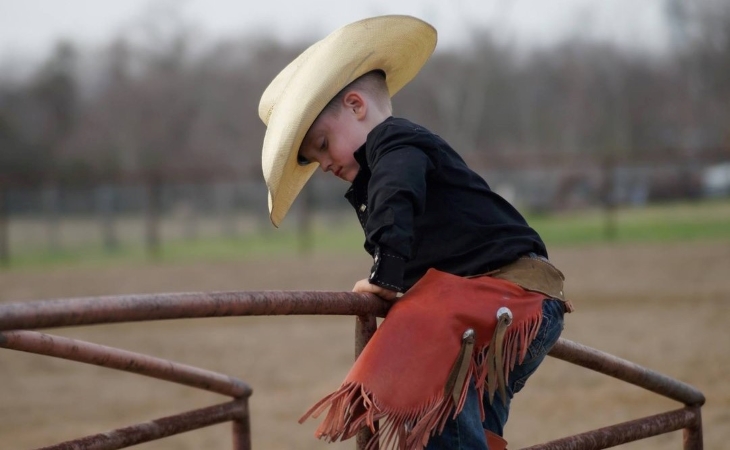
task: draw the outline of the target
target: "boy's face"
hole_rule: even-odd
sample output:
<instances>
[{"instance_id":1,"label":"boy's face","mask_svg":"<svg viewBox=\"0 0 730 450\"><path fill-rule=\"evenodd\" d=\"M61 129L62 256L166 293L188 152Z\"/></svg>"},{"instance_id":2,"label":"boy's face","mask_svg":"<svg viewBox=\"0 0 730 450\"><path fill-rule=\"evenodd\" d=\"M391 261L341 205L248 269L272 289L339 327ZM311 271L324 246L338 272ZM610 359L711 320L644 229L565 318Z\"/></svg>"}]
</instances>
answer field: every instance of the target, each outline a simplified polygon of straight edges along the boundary
<instances>
[{"instance_id":1,"label":"boy's face","mask_svg":"<svg viewBox=\"0 0 730 450\"><path fill-rule=\"evenodd\" d=\"M305 136L299 151L299 159L319 163L324 172L331 172L336 176L349 182L353 181L359 170L359 165L354 157L354 152L365 143L369 129L367 122L361 117L357 108L352 109L344 106L337 110L319 116Z\"/></svg>"}]
</instances>

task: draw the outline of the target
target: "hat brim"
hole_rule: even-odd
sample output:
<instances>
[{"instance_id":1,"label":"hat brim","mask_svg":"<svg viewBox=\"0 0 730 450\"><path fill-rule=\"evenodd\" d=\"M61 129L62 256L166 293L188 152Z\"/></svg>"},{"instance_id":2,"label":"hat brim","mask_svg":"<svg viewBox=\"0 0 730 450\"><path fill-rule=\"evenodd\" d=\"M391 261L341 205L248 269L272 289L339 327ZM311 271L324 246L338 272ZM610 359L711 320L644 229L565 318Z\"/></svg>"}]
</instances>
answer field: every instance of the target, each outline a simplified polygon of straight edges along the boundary
<instances>
[{"instance_id":1,"label":"hat brim","mask_svg":"<svg viewBox=\"0 0 730 450\"><path fill-rule=\"evenodd\" d=\"M280 224L301 190L317 168L316 164L301 166L296 161L299 148L306 133L327 103L345 87L360 76L375 70L384 71L389 92L391 97L414 78L432 54L436 44L436 29L415 17L394 15L366 19L342 27L310 47L284 69L271 83L262 96L258 113L267 126L262 152L262 167L268 190L270 218L275 227Z\"/></svg>"}]
</instances>

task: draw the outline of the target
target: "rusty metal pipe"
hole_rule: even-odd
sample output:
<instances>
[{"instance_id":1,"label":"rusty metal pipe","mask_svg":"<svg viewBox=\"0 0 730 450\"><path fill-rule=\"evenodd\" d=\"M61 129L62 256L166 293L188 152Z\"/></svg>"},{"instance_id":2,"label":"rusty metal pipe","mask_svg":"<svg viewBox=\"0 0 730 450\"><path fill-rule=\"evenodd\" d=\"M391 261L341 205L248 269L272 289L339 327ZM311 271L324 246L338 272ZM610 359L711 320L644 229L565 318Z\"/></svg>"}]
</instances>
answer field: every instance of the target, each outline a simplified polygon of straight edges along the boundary
<instances>
[{"instance_id":1,"label":"rusty metal pipe","mask_svg":"<svg viewBox=\"0 0 730 450\"><path fill-rule=\"evenodd\" d=\"M33 329L69 326L171 319L232 316L273 315L353 315L360 316L372 314L384 318L390 304L374 295L348 292L308 291L258 291L254 292L211 292L154 294L92 297L7 303L0 305L0 331L19 329Z\"/></svg>"},{"instance_id":2,"label":"rusty metal pipe","mask_svg":"<svg viewBox=\"0 0 730 450\"><path fill-rule=\"evenodd\" d=\"M691 408L694 412L696 416L695 422L690 426L685 428L683 432L683 450L703 450L703 435L702 430L701 407L697 406Z\"/></svg>"},{"instance_id":3,"label":"rusty metal pipe","mask_svg":"<svg viewBox=\"0 0 730 450\"><path fill-rule=\"evenodd\" d=\"M248 405L244 398L230 402L196 410L143 423L62 443L38 449L39 450L115 450L209 426L229 421L242 420L248 416Z\"/></svg>"},{"instance_id":4,"label":"rusty metal pipe","mask_svg":"<svg viewBox=\"0 0 730 450\"><path fill-rule=\"evenodd\" d=\"M561 338L549 352L550 356L605 374L683 403L689 406L702 406L705 402L705 398L701 391L690 385L610 354Z\"/></svg>"},{"instance_id":5,"label":"rusty metal pipe","mask_svg":"<svg viewBox=\"0 0 730 450\"><path fill-rule=\"evenodd\" d=\"M358 357L377 330L377 321L375 315L368 315L366 316L359 316L356 318L355 341L355 357ZM357 450L365 450L373 434L368 427L364 427L356 434L356 446ZM369 449L374 450L379 450L378 442ZM377 431L378 424L376 421L375 426Z\"/></svg>"},{"instance_id":6,"label":"rusty metal pipe","mask_svg":"<svg viewBox=\"0 0 730 450\"><path fill-rule=\"evenodd\" d=\"M233 421L233 450L251 450L251 441L250 418L247 413L245 416ZM247 399L241 399L236 401L247 402Z\"/></svg>"},{"instance_id":7,"label":"rusty metal pipe","mask_svg":"<svg viewBox=\"0 0 730 450\"><path fill-rule=\"evenodd\" d=\"M385 316L390 305L373 295L337 292L261 291L257 292L232 292L159 294L68 299L13 303L0 305L0 331L7 330L185 318L257 315L357 315L356 354L360 352L375 331L375 318ZM601 449L684 428L685 450L701 450L702 436L700 407L705 401L704 395L692 386L614 356L561 338L550 352L551 356L616 378L684 403L692 407L640 419L532 447L525 450L562 449ZM61 444L46 449L88 448L93 449L117 449L229 420L234 421L234 449L250 450L250 432L246 397L242 397L234 407L235 402L199 410ZM95 358L111 349L119 355L149 357L59 337L49 336L57 343L63 342L64 352L51 345L50 353L37 352L54 356L58 353L68 356L76 352L75 358ZM15 346L42 349L49 344L39 332L16 331L0 333L0 346L11 348ZM78 357L77 343L94 347L87 356ZM242 408L244 412L236 416L231 415ZM91 363L104 366L99 360ZM226 411L214 410L225 406ZM232 414L222 419L221 414Z\"/></svg>"},{"instance_id":8,"label":"rusty metal pipe","mask_svg":"<svg viewBox=\"0 0 730 450\"><path fill-rule=\"evenodd\" d=\"M360 316L356 317L355 330L355 359L357 359L365 347L377 330L377 321L375 315L368 315L364 316Z\"/></svg>"},{"instance_id":9,"label":"rusty metal pipe","mask_svg":"<svg viewBox=\"0 0 730 450\"><path fill-rule=\"evenodd\" d=\"M599 429L522 449L523 450L598 450L616 446L693 426L697 423L699 417L693 408L683 408L677 410L643 418Z\"/></svg>"},{"instance_id":10,"label":"rusty metal pipe","mask_svg":"<svg viewBox=\"0 0 730 450\"><path fill-rule=\"evenodd\" d=\"M243 381L226 375L150 356L79 340L31 331L12 331L0 332L0 347L75 361L143 375L189 386L233 397L251 396L252 389Z\"/></svg>"}]
</instances>

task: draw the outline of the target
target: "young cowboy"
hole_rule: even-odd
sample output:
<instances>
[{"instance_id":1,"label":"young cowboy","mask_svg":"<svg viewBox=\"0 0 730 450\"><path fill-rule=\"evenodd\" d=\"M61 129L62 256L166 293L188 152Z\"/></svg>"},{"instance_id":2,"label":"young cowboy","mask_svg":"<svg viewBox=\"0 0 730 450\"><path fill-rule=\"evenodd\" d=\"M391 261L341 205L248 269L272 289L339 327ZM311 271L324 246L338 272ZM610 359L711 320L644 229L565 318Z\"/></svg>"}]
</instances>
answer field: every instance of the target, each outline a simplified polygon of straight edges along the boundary
<instances>
[{"instance_id":1,"label":"young cowboy","mask_svg":"<svg viewBox=\"0 0 730 450\"><path fill-rule=\"evenodd\" d=\"M259 113L267 127L261 159L269 193L270 218L277 226L317 166L352 184L345 195L354 208L366 235L365 248L374 257L370 276L355 283L354 292L373 293L395 304L341 387L314 407L305 417L330 409L317 435L332 440L348 438L367 425L385 447L444 449L504 449L503 431L512 398L538 366L562 332L564 312L573 309L564 299L562 274L547 261L547 250L539 235L509 203L493 191L442 138L408 120L392 117L391 97L417 74L436 46L436 32L430 25L408 16L386 16L367 19L345 26L308 48L273 80L262 96Z\"/></svg>"}]
</instances>

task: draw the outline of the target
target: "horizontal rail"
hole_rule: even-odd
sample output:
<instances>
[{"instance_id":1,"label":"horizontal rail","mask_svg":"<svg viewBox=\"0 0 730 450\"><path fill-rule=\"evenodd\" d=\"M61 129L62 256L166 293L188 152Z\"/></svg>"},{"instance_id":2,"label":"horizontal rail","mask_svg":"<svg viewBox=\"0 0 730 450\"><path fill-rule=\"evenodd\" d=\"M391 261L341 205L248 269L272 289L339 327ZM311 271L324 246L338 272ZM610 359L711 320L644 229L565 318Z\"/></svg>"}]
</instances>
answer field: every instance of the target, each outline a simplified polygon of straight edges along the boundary
<instances>
[{"instance_id":1,"label":"horizontal rail","mask_svg":"<svg viewBox=\"0 0 730 450\"><path fill-rule=\"evenodd\" d=\"M49 356L130 372L185 385L233 397L251 396L252 390L245 382L230 376L146 355L78 340L31 331L0 331L0 347Z\"/></svg>"},{"instance_id":2,"label":"horizontal rail","mask_svg":"<svg viewBox=\"0 0 730 450\"><path fill-rule=\"evenodd\" d=\"M166 437L230 421L239 421L248 417L248 407L246 399L239 399L230 402L199 409L107 432L93 435L42 448L37 450L115 450Z\"/></svg>"},{"instance_id":3,"label":"horizontal rail","mask_svg":"<svg viewBox=\"0 0 730 450\"><path fill-rule=\"evenodd\" d=\"M678 430L695 426L700 421L699 408L684 408L619 424L560 439L546 443L525 448L521 450L598 450L608 448Z\"/></svg>"},{"instance_id":4,"label":"horizontal rail","mask_svg":"<svg viewBox=\"0 0 730 450\"><path fill-rule=\"evenodd\" d=\"M701 391L690 385L610 354L564 339L560 338L549 353L550 356L602 373L643 388L658 394L683 403L688 406L702 406L705 402L705 398Z\"/></svg>"},{"instance_id":5,"label":"horizontal rail","mask_svg":"<svg viewBox=\"0 0 730 450\"><path fill-rule=\"evenodd\" d=\"M172 319L233 316L278 315L351 315L360 316L373 315L384 317L390 305L374 295L348 292L308 291L255 291L247 292L176 293L93 297L34 301L0 304L0 331L34 329L70 326Z\"/></svg>"},{"instance_id":6,"label":"horizontal rail","mask_svg":"<svg viewBox=\"0 0 730 450\"><path fill-rule=\"evenodd\" d=\"M114 348L25 330L56 327L188 318L266 315L357 315L356 347L359 352L375 331L375 317L385 317L390 304L373 295L347 292L307 291L261 291L252 292L177 293L77 298L0 304L0 347L32 352L133 372L237 397L234 402L194 411L72 441L43 449L117 449L226 421L234 421L234 445L236 449L250 449L247 397L252 392L244 382L224 375ZM686 408L615 425L531 447L524 450L597 450L681 429L685 429L685 449L698 450L702 448L701 406L705 401L704 395L692 386L607 353L560 338L550 352L551 356L624 381L685 404ZM358 439L358 448L363 448L364 432Z\"/></svg>"}]
</instances>

